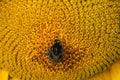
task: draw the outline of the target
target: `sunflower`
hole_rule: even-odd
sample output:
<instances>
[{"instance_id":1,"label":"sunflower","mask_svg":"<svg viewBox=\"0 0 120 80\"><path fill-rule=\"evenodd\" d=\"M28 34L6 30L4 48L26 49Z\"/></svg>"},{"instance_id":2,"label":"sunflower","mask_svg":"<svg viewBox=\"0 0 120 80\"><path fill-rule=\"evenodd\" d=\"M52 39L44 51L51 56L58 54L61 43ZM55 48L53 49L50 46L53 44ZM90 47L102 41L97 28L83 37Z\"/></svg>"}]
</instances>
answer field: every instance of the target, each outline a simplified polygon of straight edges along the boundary
<instances>
[{"instance_id":1,"label":"sunflower","mask_svg":"<svg viewBox=\"0 0 120 80\"><path fill-rule=\"evenodd\" d=\"M118 1L106 0L1 0L0 3L0 69L5 71L1 72L2 76L4 73L8 74L8 79L33 80L84 80L94 76L106 70L110 69L110 66L117 61L120 57L120 4ZM59 62L54 62L50 59L51 55L44 56L46 52L50 55L50 50L54 43L57 38L60 41L63 49L64 49L63 53L63 60Z\"/></svg>"}]
</instances>

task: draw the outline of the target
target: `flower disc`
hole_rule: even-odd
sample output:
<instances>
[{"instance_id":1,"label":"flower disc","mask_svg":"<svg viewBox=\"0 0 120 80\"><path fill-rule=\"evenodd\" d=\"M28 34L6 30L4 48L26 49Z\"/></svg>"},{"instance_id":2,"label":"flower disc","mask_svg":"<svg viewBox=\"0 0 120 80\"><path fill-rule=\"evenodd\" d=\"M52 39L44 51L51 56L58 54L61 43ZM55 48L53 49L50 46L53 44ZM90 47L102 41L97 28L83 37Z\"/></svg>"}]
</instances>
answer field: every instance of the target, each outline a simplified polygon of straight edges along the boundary
<instances>
[{"instance_id":1,"label":"flower disc","mask_svg":"<svg viewBox=\"0 0 120 80\"><path fill-rule=\"evenodd\" d=\"M116 60L120 58L120 3L107 0L19 0L0 0L0 69L5 69L9 71L9 75L13 78L17 78L21 80L83 80L93 76L105 70L111 66ZM53 46L55 38L58 38L63 46L64 50L64 55L62 61L58 63L52 62L49 58L43 55L51 48L52 44Z\"/></svg>"}]
</instances>

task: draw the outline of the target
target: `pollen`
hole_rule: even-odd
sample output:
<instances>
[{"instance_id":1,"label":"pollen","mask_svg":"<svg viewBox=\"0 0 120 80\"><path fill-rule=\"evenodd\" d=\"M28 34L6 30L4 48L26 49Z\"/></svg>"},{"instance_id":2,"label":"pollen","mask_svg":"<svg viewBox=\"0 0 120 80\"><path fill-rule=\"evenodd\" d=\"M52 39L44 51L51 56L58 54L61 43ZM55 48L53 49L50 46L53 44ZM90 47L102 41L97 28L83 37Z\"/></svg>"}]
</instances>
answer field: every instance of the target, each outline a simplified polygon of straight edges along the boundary
<instances>
[{"instance_id":1,"label":"pollen","mask_svg":"<svg viewBox=\"0 0 120 80\"><path fill-rule=\"evenodd\" d=\"M0 0L0 69L4 69L8 71L11 78L16 78L22 80L79 80L83 80L98 74L104 71L109 68L112 64L116 62L117 59L120 59L120 3L116 1L102 0L18 0ZM57 63L50 61L48 57L44 56L44 55L51 47L53 45L56 38L60 40L64 50L63 60L61 62Z\"/></svg>"}]
</instances>

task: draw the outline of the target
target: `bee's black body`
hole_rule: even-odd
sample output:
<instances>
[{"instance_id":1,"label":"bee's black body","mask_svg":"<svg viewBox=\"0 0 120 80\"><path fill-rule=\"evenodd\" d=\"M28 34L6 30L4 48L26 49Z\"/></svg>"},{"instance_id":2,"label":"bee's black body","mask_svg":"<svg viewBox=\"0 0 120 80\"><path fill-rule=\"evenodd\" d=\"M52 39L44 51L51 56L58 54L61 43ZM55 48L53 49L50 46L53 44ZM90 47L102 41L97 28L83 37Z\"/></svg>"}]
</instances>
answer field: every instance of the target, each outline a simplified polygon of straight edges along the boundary
<instances>
[{"instance_id":1,"label":"bee's black body","mask_svg":"<svg viewBox=\"0 0 120 80\"><path fill-rule=\"evenodd\" d=\"M61 44L60 40L56 39L55 39L54 43L48 52L49 55L49 59L54 62L59 62L63 60L63 56L64 50L62 45Z\"/></svg>"}]
</instances>

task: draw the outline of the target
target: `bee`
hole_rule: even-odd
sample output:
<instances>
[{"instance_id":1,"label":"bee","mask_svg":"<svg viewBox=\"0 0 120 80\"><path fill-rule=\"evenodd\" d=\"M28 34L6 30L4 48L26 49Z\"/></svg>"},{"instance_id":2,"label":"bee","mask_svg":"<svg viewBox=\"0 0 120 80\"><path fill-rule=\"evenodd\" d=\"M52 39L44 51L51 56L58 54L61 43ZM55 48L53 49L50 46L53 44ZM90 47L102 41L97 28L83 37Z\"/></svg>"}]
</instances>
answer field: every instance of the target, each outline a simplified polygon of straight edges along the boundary
<instances>
[{"instance_id":1,"label":"bee","mask_svg":"<svg viewBox=\"0 0 120 80\"><path fill-rule=\"evenodd\" d=\"M59 39L56 39L55 38L54 43L48 51L48 56L50 61L55 62L59 62L63 60L63 58L64 50L60 40Z\"/></svg>"}]
</instances>

